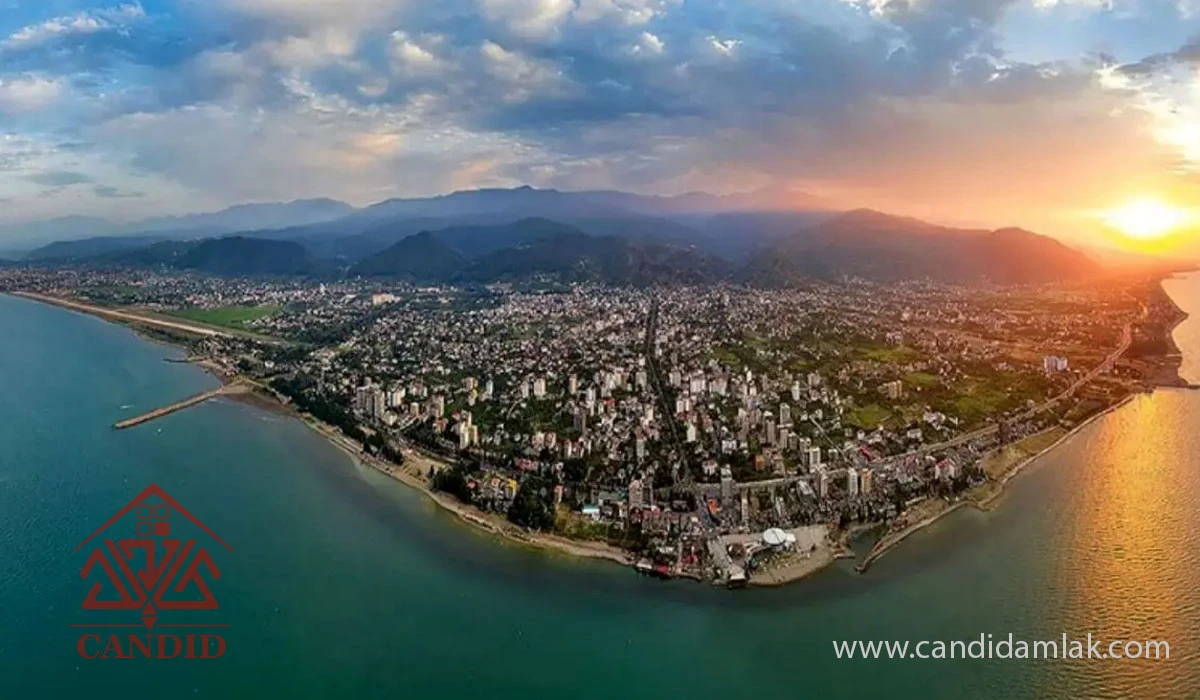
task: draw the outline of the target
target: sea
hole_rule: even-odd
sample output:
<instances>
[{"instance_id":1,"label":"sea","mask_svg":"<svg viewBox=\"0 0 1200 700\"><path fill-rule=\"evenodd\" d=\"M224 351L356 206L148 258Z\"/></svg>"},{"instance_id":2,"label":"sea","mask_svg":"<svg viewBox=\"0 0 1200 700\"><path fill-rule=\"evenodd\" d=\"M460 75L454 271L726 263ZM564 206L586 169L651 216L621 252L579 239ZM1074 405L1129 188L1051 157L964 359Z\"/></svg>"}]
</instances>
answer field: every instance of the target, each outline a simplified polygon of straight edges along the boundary
<instances>
[{"instance_id":1,"label":"sea","mask_svg":"<svg viewBox=\"0 0 1200 700\"><path fill-rule=\"evenodd\" d=\"M113 430L112 422L217 385L199 368L169 361L182 353L99 319L17 298L0 298L0 600L0 698L687 698L832 698L1001 699L1200 698L1200 392L1172 388L1143 394L1086 427L1021 473L992 511L961 510L910 538L861 575L845 560L800 583L779 588L726 591L703 584L643 578L625 567L524 548L467 527L401 484L357 463L294 418L221 398L129 430ZM80 575L89 548L74 548L151 483L158 485L230 545L211 549L222 576L211 583L227 646L216 659L83 659L75 649L90 583ZM1043 659L838 659L835 641L1000 641L1013 640L1165 640L1171 657L1157 660ZM1193 316L1176 330L1189 380L1200 381L1200 274L1167 281L1168 293Z\"/></svg>"}]
</instances>

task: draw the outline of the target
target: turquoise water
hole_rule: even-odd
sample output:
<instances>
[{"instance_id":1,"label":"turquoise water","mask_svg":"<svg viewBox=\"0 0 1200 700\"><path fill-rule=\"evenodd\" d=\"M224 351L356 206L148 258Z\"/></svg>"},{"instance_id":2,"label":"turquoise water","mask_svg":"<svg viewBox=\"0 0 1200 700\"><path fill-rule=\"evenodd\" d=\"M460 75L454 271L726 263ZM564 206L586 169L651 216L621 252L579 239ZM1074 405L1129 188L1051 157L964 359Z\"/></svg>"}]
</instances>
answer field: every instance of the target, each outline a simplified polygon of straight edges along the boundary
<instances>
[{"instance_id":1,"label":"turquoise water","mask_svg":"<svg viewBox=\"0 0 1200 700\"><path fill-rule=\"evenodd\" d=\"M226 400L210 402L135 429L113 432L111 422L216 384L192 366L162 362L179 352L93 318L0 295L0 510L0 697L149 697L732 698L1200 698L1200 392L1166 391L1143 397L1090 426L1015 480L995 512L962 511L907 541L860 577L846 563L784 589L729 592L689 583L661 583L603 562L579 561L504 544L457 523L402 486L354 463L298 422ZM237 550L215 553L224 576L214 586L229 648L219 660L84 661L75 652L79 606L87 591L73 547L152 481L162 486ZM832 639L974 639L1010 633L1026 639L1056 639L1062 634L1168 640L1173 652L1170 661L838 661L832 653Z\"/></svg>"}]
</instances>

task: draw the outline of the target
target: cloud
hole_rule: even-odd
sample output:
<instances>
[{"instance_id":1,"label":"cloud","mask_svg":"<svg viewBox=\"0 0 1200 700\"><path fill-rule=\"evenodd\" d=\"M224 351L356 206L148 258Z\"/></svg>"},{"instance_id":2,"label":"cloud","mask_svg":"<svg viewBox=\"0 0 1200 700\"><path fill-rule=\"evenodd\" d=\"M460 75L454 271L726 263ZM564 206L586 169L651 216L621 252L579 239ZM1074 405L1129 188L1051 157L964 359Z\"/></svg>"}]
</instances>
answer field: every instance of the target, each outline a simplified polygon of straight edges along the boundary
<instances>
[{"instance_id":1,"label":"cloud","mask_svg":"<svg viewBox=\"0 0 1200 700\"><path fill-rule=\"evenodd\" d=\"M26 176L26 179L36 184L48 187L54 187L58 188L81 184L87 184L92 182L92 178L82 173L71 171L47 171Z\"/></svg>"},{"instance_id":2,"label":"cloud","mask_svg":"<svg viewBox=\"0 0 1200 700\"><path fill-rule=\"evenodd\" d=\"M560 24L575 8L575 0L478 0L479 9L486 18L504 25L512 33L527 37L535 37L544 36L557 30Z\"/></svg>"},{"instance_id":3,"label":"cloud","mask_svg":"<svg viewBox=\"0 0 1200 700\"><path fill-rule=\"evenodd\" d=\"M38 46L57 39L74 35L84 35L123 30L128 24L145 17L145 12L140 4L134 3L57 17L23 27L0 42L0 48L9 49L25 49Z\"/></svg>"},{"instance_id":4,"label":"cloud","mask_svg":"<svg viewBox=\"0 0 1200 700\"><path fill-rule=\"evenodd\" d=\"M446 62L435 54L446 39L440 35L426 35L419 37L412 37L401 29L391 33L389 52L394 65L399 71L410 74L427 75L440 73L447 69Z\"/></svg>"},{"instance_id":5,"label":"cloud","mask_svg":"<svg viewBox=\"0 0 1200 700\"><path fill-rule=\"evenodd\" d=\"M0 77L0 113L17 114L24 114L41 110L53 104L62 94L62 83L57 79L34 75L25 75L11 78Z\"/></svg>"},{"instance_id":6,"label":"cloud","mask_svg":"<svg viewBox=\"0 0 1200 700\"><path fill-rule=\"evenodd\" d=\"M144 192L136 191L127 191L113 186L105 185L97 185L92 188L96 197L110 199L133 198L140 198L145 196Z\"/></svg>"},{"instance_id":7,"label":"cloud","mask_svg":"<svg viewBox=\"0 0 1200 700\"><path fill-rule=\"evenodd\" d=\"M644 31L639 36L635 42L630 48L630 53L637 56L658 56L663 54L665 50L665 43L656 35L648 31Z\"/></svg>"},{"instance_id":8,"label":"cloud","mask_svg":"<svg viewBox=\"0 0 1200 700\"><path fill-rule=\"evenodd\" d=\"M539 93L547 93L555 90L562 84L561 75L553 63L506 49L493 41L484 41L479 50L484 68L488 75L508 87L504 98L509 102L520 102L530 99Z\"/></svg>"},{"instance_id":9,"label":"cloud","mask_svg":"<svg viewBox=\"0 0 1200 700\"><path fill-rule=\"evenodd\" d=\"M587 22L610 19L629 25L644 25L667 13L670 8L681 5L683 0L578 0L578 8L573 15L574 19L581 22Z\"/></svg>"},{"instance_id":10,"label":"cloud","mask_svg":"<svg viewBox=\"0 0 1200 700\"><path fill-rule=\"evenodd\" d=\"M783 181L844 195L850 202L932 203L947 210L1002 211L1002 206L1070 206L1135 182L1158 182L1178 172L1180 156L1200 158L1200 130L1184 128L1200 109L1191 105L1193 46L1158 46L1116 58L1079 53L1059 62L1023 60L1008 50L1002 21L1016 0L548 0L216 0L204 3L105 7L28 24L0 63L0 129L83 145L101 166L88 170L60 151L57 160L12 161L17 173L79 170L102 184L87 190L102 201L141 191L146 197L120 204L153 207L157 201L235 201L329 195L358 201L481 185L529 183L564 187L609 186L661 191L701 188L728 190ZM1035 9L1030 0L1023 9L1050 23L1063 12ZM1069 9L1073 17L1105 12L1082 1ZM1170 107L1184 110L1172 123Z\"/></svg>"}]
</instances>

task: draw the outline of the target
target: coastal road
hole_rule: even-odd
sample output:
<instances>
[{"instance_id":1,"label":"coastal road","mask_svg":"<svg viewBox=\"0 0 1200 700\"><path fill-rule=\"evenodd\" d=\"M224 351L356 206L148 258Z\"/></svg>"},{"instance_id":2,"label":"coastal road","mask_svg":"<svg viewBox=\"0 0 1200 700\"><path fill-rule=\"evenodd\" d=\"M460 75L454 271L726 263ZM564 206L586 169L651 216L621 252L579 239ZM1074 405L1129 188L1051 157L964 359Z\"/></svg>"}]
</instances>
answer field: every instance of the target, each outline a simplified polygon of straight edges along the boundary
<instances>
[{"instance_id":1,"label":"coastal road","mask_svg":"<svg viewBox=\"0 0 1200 700\"><path fill-rule=\"evenodd\" d=\"M1122 330L1122 338L1117 348L1098 365L1076 381L1064 391L1041 404L1015 417L1014 422L1026 421L1052 408L1062 401L1074 395L1079 389L1114 367L1116 362L1129 348L1132 342L1132 324L1127 323ZM912 451L884 459L879 466L889 466L907 458L925 455L959 446L981 438L989 437L998 432L999 425L993 424L947 441L922 447Z\"/></svg>"}]
</instances>

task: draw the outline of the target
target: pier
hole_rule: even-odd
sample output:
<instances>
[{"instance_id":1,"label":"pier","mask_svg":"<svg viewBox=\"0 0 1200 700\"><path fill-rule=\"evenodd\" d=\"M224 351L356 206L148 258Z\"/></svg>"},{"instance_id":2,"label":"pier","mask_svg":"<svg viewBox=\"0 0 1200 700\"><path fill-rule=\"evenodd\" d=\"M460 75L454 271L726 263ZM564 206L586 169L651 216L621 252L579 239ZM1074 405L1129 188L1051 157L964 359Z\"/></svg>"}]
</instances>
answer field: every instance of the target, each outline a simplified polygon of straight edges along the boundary
<instances>
[{"instance_id":1,"label":"pier","mask_svg":"<svg viewBox=\"0 0 1200 700\"><path fill-rule=\"evenodd\" d=\"M201 403L216 396L245 393L251 389L242 382L236 381L215 389L203 392L182 400L153 410L143 414L116 422L113 427L119 430L133 427Z\"/></svg>"}]
</instances>

